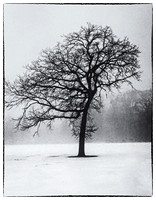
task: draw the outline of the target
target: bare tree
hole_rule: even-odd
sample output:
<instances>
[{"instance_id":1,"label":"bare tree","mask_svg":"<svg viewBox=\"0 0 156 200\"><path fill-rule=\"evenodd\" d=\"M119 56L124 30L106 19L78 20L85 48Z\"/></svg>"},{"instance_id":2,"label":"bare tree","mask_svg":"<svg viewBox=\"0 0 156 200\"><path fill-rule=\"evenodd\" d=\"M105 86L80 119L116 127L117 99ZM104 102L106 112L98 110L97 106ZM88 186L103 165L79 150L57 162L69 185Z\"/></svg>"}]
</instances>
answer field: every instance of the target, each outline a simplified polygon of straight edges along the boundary
<instances>
[{"instance_id":1,"label":"bare tree","mask_svg":"<svg viewBox=\"0 0 156 200\"><path fill-rule=\"evenodd\" d=\"M17 126L24 130L35 126L39 126L41 122L46 122L49 127L52 121L58 118L63 118L71 120L75 124L74 120L80 121L79 127L79 149L78 156L82 157L86 155L84 149L87 119L88 111L93 109L98 110L102 107L102 102L101 97L102 91L106 92L110 91L114 88L120 89L121 84L125 82L132 85L131 78L140 79L140 72L138 71L140 67L138 63L138 54L140 53L137 46L130 43L127 38L120 40L113 34L110 27L105 27L105 28L88 23L88 27L81 27L80 32L74 32L64 37L64 40L62 44L58 44L55 48L42 51L40 58L32 63L31 65L26 66L27 71L23 76L19 76L13 83L7 82L6 85L6 92L9 96L9 100L6 102L6 106L10 108L21 104L24 105L22 116L19 117ZM94 127L89 131L94 132Z\"/></svg>"}]
</instances>

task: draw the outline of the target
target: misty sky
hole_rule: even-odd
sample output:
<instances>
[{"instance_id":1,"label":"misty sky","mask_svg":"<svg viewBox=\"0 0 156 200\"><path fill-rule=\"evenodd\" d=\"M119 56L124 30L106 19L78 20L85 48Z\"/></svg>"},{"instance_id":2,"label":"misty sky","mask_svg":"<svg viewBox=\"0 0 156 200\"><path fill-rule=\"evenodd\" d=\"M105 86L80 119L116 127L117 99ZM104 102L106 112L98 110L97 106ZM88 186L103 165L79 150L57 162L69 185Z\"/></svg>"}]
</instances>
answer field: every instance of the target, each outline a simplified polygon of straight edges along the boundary
<instances>
[{"instance_id":1,"label":"misty sky","mask_svg":"<svg viewBox=\"0 0 156 200\"><path fill-rule=\"evenodd\" d=\"M134 86L138 89L149 89L151 86L151 41L152 19L152 4L130 5L62 5L46 4L42 5L32 4L5 4L4 9L4 31L5 53L5 74L6 80L10 80L12 81L16 78L18 74L22 74L24 70L23 66L28 64L37 59L40 53L44 49L54 47L59 41L63 40L62 35L65 35L74 31L79 31L81 26L86 26L88 22L105 27L106 25L111 27L115 35L122 39L126 36L129 38L130 42L137 45L141 52L139 59L142 73L142 82L134 83Z\"/></svg>"},{"instance_id":2,"label":"misty sky","mask_svg":"<svg viewBox=\"0 0 156 200\"><path fill-rule=\"evenodd\" d=\"M62 35L65 35L74 31L79 31L82 26L86 26L88 21L89 22L96 25L109 26L112 28L114 34L121 39L127 36L132 44L136 44L141 52L139 59L142 73L142 82L133 82L134 87L141 90L150 89L152 84L151 48L152 15L152 4L140 5L68 5L62 5L46 4L42 5L32 4L5 4L4 9L4 34L5 56L5 80L13 81L19 74L23 74L24 70L23 66L28 64L37 59L40 53L44 49L54 47L57 43L63 41ZM9 113L6 109L6 117L11 115L13 117L19 116L19 112L17 108L10 110ZM57 121L57 128L53 131L58 133L62 131L60 124Z\"/></svg>"}]
</instances>

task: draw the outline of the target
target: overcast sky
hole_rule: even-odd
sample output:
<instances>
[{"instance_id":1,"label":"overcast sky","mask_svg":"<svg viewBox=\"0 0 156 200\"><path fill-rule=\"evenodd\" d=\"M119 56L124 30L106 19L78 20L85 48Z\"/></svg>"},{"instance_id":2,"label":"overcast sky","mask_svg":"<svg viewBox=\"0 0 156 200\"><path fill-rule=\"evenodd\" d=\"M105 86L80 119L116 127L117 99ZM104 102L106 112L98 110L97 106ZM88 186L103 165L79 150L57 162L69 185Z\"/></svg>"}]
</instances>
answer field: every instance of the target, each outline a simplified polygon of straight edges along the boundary
<instances>
[{"instance_id":1,"label":"overcast sky","mask_svg":"<svg viewBox=\"0 0 156 200\"><path fill-rule=\"evenodd\" d=\"M138 46L141 52L139 59L140 60L141 70L143 71L142 78L142 82L138 83L134 83L137 89L149 89L151 86L151 41L152 19L152 5L150 4L142 5L144 4L128 5L69 5L39 4L41 5L33 4L5 4L4 9L4 31L5 53L5 74L6 80L14 80L18 74L22 74L24 70L22 66L26 65L37 58L43 49L55 46L57 42L62 40L61 36L79 30L81 26L86 26L87 22L88 22L105 27L106 25L111 27L115 35L122 39L126 36L128 37L130 41Z\"/></svg>"},{"instance_id":2,"label":"overcast sky","mask_svg":"<svg viewBox=\"0 0 156 200\"><path fill-rule=\"evenodd\" d=\"M12 81L16 78L18 74L22 74L24 70L23 66L28 64L37 59L40 53L44 49L53 47L64 38L60 37L74 31L79 31L81 26L86 26L88 22L105 27L106 25L111 27L115 35L122 39L127 36L132 44L136 44L141 52L139 59L142 73L142 82L136 83L138 82L133 83L136 88L142 90L151 88L152 78L151 70L152 72L151 59L151 41L152 19L152 7L150 4L146 5L83 5L51 5L23 4L5 4L4 9L4 32L5 54L5 79ZM56 122L56 127L52 132L56 132L55 136L55 142L57 141L57 137L60 138L60 133L64 130L63 126ZM6 116L19 117L20 109L15 108L10 111L6 111ZM66 127L66 132L70 132L69 131Z\"/></svg>"}]
</instances>

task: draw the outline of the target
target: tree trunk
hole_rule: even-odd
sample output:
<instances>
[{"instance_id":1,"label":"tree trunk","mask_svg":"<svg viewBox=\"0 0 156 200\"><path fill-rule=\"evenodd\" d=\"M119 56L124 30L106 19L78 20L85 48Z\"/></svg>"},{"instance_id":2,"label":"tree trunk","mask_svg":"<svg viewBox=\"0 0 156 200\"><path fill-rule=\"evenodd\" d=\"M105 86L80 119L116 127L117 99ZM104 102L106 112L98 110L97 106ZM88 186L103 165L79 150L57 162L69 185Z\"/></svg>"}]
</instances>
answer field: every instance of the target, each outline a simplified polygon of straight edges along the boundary
<instances>
[{"instance_id":1,"label":"tree trunk","mask_svg":"<svg viewBox=\"0 0 156 200\"><path fill-rule=\"evenodd\" d=\"M85 157L85 134L87 119L87 114L88 110L85 110L83 113L83 114L81 122L80 132L79 139L79 150L78 157Z\"/></svg>"},{"instance_id":2,"label":"tree trunk","mask_svg":"<svg viewBox=\"0 0 156 200\"><path fill-rule=\"evenodd\" d=\"M89 107L94 95L92 95L88 100L88 102L86 104L82 117L80 130L79 141L79 148L78 157L85 157L85 135L87 120L87 116Z\"/></svg>"}]
</instances>

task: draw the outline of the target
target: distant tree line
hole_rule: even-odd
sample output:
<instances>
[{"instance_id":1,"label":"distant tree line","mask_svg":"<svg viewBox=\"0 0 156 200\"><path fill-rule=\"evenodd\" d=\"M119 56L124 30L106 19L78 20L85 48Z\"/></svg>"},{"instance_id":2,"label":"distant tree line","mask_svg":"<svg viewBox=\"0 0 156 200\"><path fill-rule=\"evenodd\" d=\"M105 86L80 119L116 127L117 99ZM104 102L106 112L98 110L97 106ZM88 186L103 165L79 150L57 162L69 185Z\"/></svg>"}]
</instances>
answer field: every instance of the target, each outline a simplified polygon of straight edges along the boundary
<instances>
[{"instance_id":1,"label":"distant tree line","mask_svg":"<svg viewBox=\"0 0 156 200\"><path fill-rule=\"evenodd\" d=\"M117 97L110 101L110 104L109 108L105 108L102 118L102 124L103 124L99 132L100 135L103 134L102 138L106 140L104 141L111 142L151 142L152 130L152 90L148 90L142 91L133 90L133 91L128 92L118 95ZM97 117L97 121L101 120L101 116ZM103 131L104 133L101 132Z\"/></svg>"},{"instance_id":2,"label":"distant tree line","mask_svg":"<svg viewBox=\"0 0 156 200\"><path fill-rule=\"evenodd\" d=\"M95 121L95 122L90 118L86 134L88 142L144 142L150 142L152 134L152 111L153 107L152 102L152 90L141 91L135 90L121 94L114 98L110 100L109 105L105 106L100 113L95 112L91 114ZM12 118L7 118L5 121L5 140L6 144L31 143L41 143L40 139L41 137L42 141L47 143L46 138L43 140L45 133L40 132L40 138L36 137L33 137L33 131L29 133L27 131L24 133L20 131L14 130L15 122L10 119ZM78 135L77 135L79 127L79 123L74 125L74 134L78 140ZM52 136L55 141L56 133L52 131ZM97 130L97 134L92 134L92 137L90 137L91 133L94 133L95 129L96 129ZM65 130L64 128L64 132L67 132L71 129ZM51 143L58 142L51 140ZM94 126L98 127L97 129ZM71 137L69 134L69 138ZM68 135L68 133L65 134Z\"/></svg>"}]
</instances>

